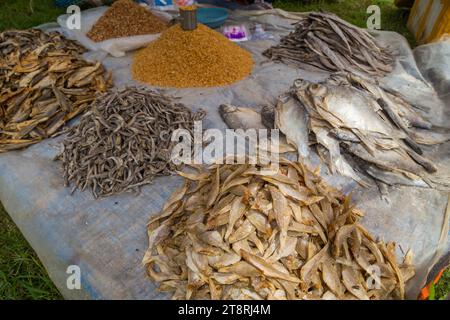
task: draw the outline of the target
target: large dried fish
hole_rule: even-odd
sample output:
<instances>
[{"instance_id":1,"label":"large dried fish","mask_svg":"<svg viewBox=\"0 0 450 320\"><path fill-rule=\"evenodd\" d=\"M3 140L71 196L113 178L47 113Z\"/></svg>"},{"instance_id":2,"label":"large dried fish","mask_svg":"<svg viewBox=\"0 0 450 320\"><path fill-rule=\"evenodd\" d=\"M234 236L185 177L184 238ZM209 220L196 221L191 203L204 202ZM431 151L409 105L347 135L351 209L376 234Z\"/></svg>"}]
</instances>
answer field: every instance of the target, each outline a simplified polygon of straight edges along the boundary
<instances>
[{"instance_id":1,"label":"large dried fish","mask_svg":"<svg viewBox=\"0 0 450 320\"><path fill-rule=\"evenodd\" d=\"M176 143L172 141L172 133L178 129L186 129L193 137L194 121L202 119L204 115L202 111L195 113L183 105L175 102L170 98L149 89L132 87L127 89L111 91L94 102L91 110L83 116L78 124L72 128L63 143L63 149L58 158L63 162L65 186L74 185L73 192L78 188L83 191L87 188L91 189L95 197L115 194L127 191L137 191L140 186L151 183L155 176L172 174L178 169L171 159L172 146ZM180 199L175 197L163 210L168 215L174 212L174 206ZM182 197L186 190L187 186L182 193L179 189L177 195ZM207 201L213 202L215 195Z\"/></svg>"},{"instance_id":2,"label":"large dried fish","mask_svg":"<svg viewBox=\"0 0 450 320\"><path fill-rule=\"evenodd\" d=\"M265 167L257 165L214 165L200 174L208 178L194 181L202 187L191 186L192 191L180 193L176 191L160 214L152 218L148 226L149 248L143 260L150 278L159 283L161 290L173 293L173 299L381 299L404 298L404 285L414 274L410 251L400 266L395 256L395 245L378 242L357 222L362 215L360 211L350 206L348 198L323 183L321 179L300 164L281 159L279 170L275 174L278 180L268 181L259 171ZM219 187L219 194L216 193L217 174L221 177L220 184L238 182L242 174L250 178L240 185L245 189L244 196L234 196L230 188ZM299 193L318 198L316 202L308 204L286 195L279 189L283 184ZM196 197L204 188L207 194L213 192L217 205L212 207L208 196ZM181 209L167 215L167 208L174 205ZM192 201L196 202L195 213L188 209Z\"/></svg>"},{"instance_id":3,"label":"large dried fish","mask_svg":"<svg viewBox=\"0 0 450 320\"><path fill-rule=\"evenodd\" d=\"M394 59L389 50L380 46L368 32L350 24L331 13L313 12L296 23L295 31L281 39L280 44L270 48L263 53L272 60L279 61L299 67L308 65L331 72L344 71L381 77L392 71Z\"/></svg>"},{"instance_id":4,"label":"large dried fish","mask_svg":"<svg viewBox=\"0 0 450 320\"><path fill-rule=\"evenodd\" d=\"M307 125L306 112L304 112L295 100L288 95L285 95L278 98L277 108L278 112L275 112L275 119L274 123L277 128L284 128L283 132L286 136L288 142L294 145L297 149L300 157L304 159L308 158L309 152L308 129Z\"/></svg>"},{"instance_id":5,"label":"large dried fish","mask_svg":"<svg viewBox=\"0 0 450 320\"><path fill-rule=\"evenodd\" d=\"M85 61L81 55L86 50L75 42L64 38L61 34L54 32L48 34L36 29L29 30L16 30L6 31L0 34L0 153L23 148L59 133L66 122L86 110L99 93L103 93L111 84L111 80L104 77L105 70L101 64Z\"/></svg>"},{"instance_id":6,"label":"large dried fish","mask_svg":"<svg viewBox=\"0 0 450 320\"><path fill-rule=\"evenodd\" d=\"M304 136L302 126L307 126L314 137L311 142L316 144L317 151L332 173L337 173L351 178L364 186L377 184L384 195L385 185L399 184L447 190L450 188L450 177L442 176L438 177L434 174L437 169L434 163L423 155L422 143L429 145L442 143L450 139L450 136L432 131L433 125L426 120L417 110L398 95L384 90L374 81L348 73L338 73L319 83L314 83L304 80L296 80L290 94L297 100L297 104L291 104L291 109L296 107L296 112L278 104L276 117L286 120L276 122L278 128L289 137ZM296 147L300 157L304 154L305 142L301 139L289 139ZM291 117L293 113L307 113L301 117Z\"/></svg>"}]
</instances>

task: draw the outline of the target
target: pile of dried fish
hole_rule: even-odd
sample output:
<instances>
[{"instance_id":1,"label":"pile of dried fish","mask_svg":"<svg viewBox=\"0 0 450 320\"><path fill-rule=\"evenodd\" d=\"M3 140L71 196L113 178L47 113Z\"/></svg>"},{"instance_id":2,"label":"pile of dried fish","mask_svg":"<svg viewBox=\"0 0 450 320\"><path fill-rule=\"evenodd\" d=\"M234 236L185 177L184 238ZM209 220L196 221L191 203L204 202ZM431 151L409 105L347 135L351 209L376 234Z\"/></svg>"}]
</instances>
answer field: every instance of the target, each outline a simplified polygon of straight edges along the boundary
<instances>
[{"instance_id":1,"label":"pile of dried fish","mask_svg":"<svg viewBox=\"0 0 450 320\"><path fill-rule=\"evenodd\" d=\"M447 190L450 185L449 178L430 175L438 170L433 162L423 156L423 145L432 145L442 143L450 139L450 134L436 132L432 124L422 117L418 111L400 96L382 89L374 82L349 74L337 74L325 81L317 84L302 80L296 80L292 92L293 97L288 94L285 99L280 100L276 109L276 125L297 148L300 156L305 159L308 157L309 132L314 133L318 153L329 166L330 170L352 178L363 185L377 184L383 193L388 185L399 184Z\"/></svg>"},{"instance_id":2,"label":"pile of dried fish","mask_svg":"<svg viewBox=\"0 0 450 320\"><path fill-rule=\"evenodd\" d=\"M265 51L264 55L274 60L297 66L301 66L305 64L311 65L320 69L332 72L341 71L346 71L358 74L366 74L376 76L383 76L392 71L394 59L391 53L385 48L381 47L369 33L341 19L334 14L313 12L297 23L295 30L281 40L279 44Z\"/></svg>"},{"instance_id":3,"label":"pile of dried fish","mask_svg":"<svg viewBox=\"0 0 450 320\"><path fill-rule=\"evenodd\" d=\"M74 183L73 193L78 187L81 191L91 187L94 197L107 196L127 191L138 191L140 186L150 183L156 175L167 175L177 170L171 159L171 152L174 142L171 141L172 133L178 129L185 129L192 133L194 121L203 119L203 112L193 113L184 105L174 102L169 98L149 89L141 88L128 88L123 90L110 92L94 102L91 110L82 117L80 123L72 128L63 144L63 150L58 158L63 162L65 184Z\"/></svg>"},{"instance_id":4,"label":"pile of dried fish","mask_svg":"<svg viewBox=\"0 0 450 320\"><path fill-rule=\"evenodd\" d=\"M100 63L91 63L84 60L81 55L85 49L76 43L65 38L60 34L55 32L47 34L39 30L33 30L7 31L0 34L0 153L25 147L58 133L62 126L68 121L85 110L94 99L99 92L104 92L110 84L104 77L104 69Z\"/></svg>"},{"instance_id":5,"label":"pile of dried fish","mask_svg":"<svg viewBox=\"0 0 450 320\"><path fill-rule=\"evenodd\" d=\"M349 205L350 200L328 186L314 173L308 170L301 164L282 160L277 171L271 173L269 167L250 165L213 165L207 170L201 170L197 173L181 173L186 179L185 184L170 197L159 214L151 219L148 226L149 238L149 248L143 260L150 278L159 283L161 291L173 293L173 299L377 299L404 298L405 284L414 274L411 251L407 253L402 263L397 263L394 243L376 242L370 234L358 221L362 213Z\"/></svg>"}]
</instances>

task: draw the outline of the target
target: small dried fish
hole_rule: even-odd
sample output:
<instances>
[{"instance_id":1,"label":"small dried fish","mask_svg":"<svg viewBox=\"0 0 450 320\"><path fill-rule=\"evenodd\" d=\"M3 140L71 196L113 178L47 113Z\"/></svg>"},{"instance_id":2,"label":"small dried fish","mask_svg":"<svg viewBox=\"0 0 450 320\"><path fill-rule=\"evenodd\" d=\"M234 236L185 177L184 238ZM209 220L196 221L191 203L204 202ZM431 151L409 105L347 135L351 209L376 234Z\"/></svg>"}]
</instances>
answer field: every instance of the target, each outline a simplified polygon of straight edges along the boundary
<instances>
[{"instance_id":1,"label":"small dried fish","mask_svg":"<svg viewBox=\"0 0 450 320\"><path fill-rule=\"evenodd\" d=\"M105 92L111 85L111 78L105 77L105 70L101 64L85 61L81 55L85 50L81 45L64 37L57 32L45 33L37 29L28 30L10 30L0 34L0 153L23 148L59 133L64 125L70 120L85 111L93 100L101 93ZM72 90L80 90L84 98L79 101L78 94Z\"/></svg>"},{"instance_id":2,"label":"small dried fish","mask_svg":"<svg viewBox=\"0 0 450 320\"><path fill-rule=\"evenodd\" d=\"M402 264L397 264L394 252L395 244L376 243L370 233L357 223L362 213L349 205L349 199L327 186L314 174L301 164L282 159L275 184L256 173L266 167L257 165L216 165L199 173L204 178L195 181L202 188L194 187L193 191L183 192L175 191L160 214L152 218L148 227L149 247L143 261L150 279L159 283L161 290L173 293L173 299L373 299L404 298L404 283L414 275L411 251L407 254ZM279 187L284 184L299 193L314 194L321 199L311 204L284 195ZM242 183L245 196L234 196L231 188L222 188L244 173L252 177ZM381 269L381 277L375 280L376 287L372 288L368 284L374 275L370 266ZM196 212L188 210L188 202L196 202ZM181 209L168 215L166 209L173 206ZM211 206L210 193L217 199L217 205ZM191 175L184 175L187 182L192 182ZM263 212L264 203L270 203ZM217 194L217 180L219 185Z\"/></svg>"},{"instance_id":3,"label":"small dried fish","mask_svg":"<svg viewBox=\"0 0 450 320\"><path fill-rule=\"evenodd\" d=\"M74 185L73 192L77 189L83 191L87 188L91 189L94 197L111 195L129 191L138 191L140 186L151 183L156 175L169 175L179 169L171 160L171 153L174 143L171 139L172 133L178 129L187 129L193 136L194 121L202 119L204 115L202 111L194 113L182 104L176 103L170 98L149 89L132 87L120 91L114 90L99 98L92 106L92 110L83 116L78 124L71 129L63 143L63 150L57 158L63 162L65 186ZM174 205L180 201L187 189L186 184L164 208L165 215L174 214Z\"/></svg>"}]
</instances>

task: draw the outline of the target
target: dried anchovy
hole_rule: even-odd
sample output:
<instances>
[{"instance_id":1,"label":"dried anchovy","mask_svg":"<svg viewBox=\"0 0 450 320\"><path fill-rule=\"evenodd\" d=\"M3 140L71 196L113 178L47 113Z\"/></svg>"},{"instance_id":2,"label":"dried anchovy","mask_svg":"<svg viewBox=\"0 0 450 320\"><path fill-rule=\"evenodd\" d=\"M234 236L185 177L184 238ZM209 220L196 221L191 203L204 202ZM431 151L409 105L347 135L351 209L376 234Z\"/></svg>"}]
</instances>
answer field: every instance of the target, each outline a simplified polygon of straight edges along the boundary
<instances>
[{"instance_id":1,"label":"dried anchovy","mask_svg":"<svg viewBox=\"0 0 450 320\"><path fill-rule=\"evenodd\" d=\"M118 91L112 91L105 95L94 103L91 111L82 117L80 123L71 129L63 144L63 149L58 158L63 163L65 186L74 185L72 192L78 189L83 191L87 188L92 189L93 197L108 196L129 191L138 191L140 186L151 183L155 176L172 174L177 168L171 160L171 150L174 144L171 140L172 133L178 129L186 129L193 135L194 121L201 120L204 116L203 110L193 114L188 108L181 104L173 102L170 98L147 88L139 88L133 87Z\"/></svg>"},{"instance_id":2,"label":"dried anchovy","mask_svg":"<svg viewBox=\"0 0 450 320\"><path fill-rule=\"evenodd\" d=\"M99 93L105 92L110 85L111 80L104 77L105 70L101 64L85 61L81 55L86 50L76 42L67 39L57 32L46 33L36 29L28 30L11 30L0 33L0 153L23 148L59 133L66 122L83 112Z\"/></svg>"},{"instance_id":3,"label":"dried anchovy","mask_svg":"<svg viewBox=\"0 0 450 320\"><path fill-rule=\"evenodd\" d=\"M263 54L273 60L299 67L306 64L331 72L344 71L360 74L366 74L380 77L392 72L394 59L390 51L378 45L375 39L366 31L351 24L330 13L313 12L297 23L295 30L281 40L279 44L266 50Z\"/></svg>"}]
</instances>

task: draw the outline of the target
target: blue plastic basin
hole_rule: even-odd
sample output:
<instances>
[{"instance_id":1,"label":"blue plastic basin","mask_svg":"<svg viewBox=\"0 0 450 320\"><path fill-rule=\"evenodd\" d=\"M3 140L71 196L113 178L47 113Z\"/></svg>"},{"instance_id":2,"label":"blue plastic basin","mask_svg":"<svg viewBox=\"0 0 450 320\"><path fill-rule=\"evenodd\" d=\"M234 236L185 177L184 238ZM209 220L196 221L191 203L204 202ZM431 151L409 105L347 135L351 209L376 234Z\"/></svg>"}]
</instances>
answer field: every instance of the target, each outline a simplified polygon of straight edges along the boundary
<instances>
[{"instance_id":1,"label":"blue plastic basin","mask_svg":"<svg viewBox=\"0 0 450 320\"><path fill-rule=\"evenodd\" d=\"M198 8L197 13L197 18L198 22L206 25L211 28L217 28L223 25L226 20L228 17L228 12L226 9L220 8Z\"/></svg>"}]
</instances>

